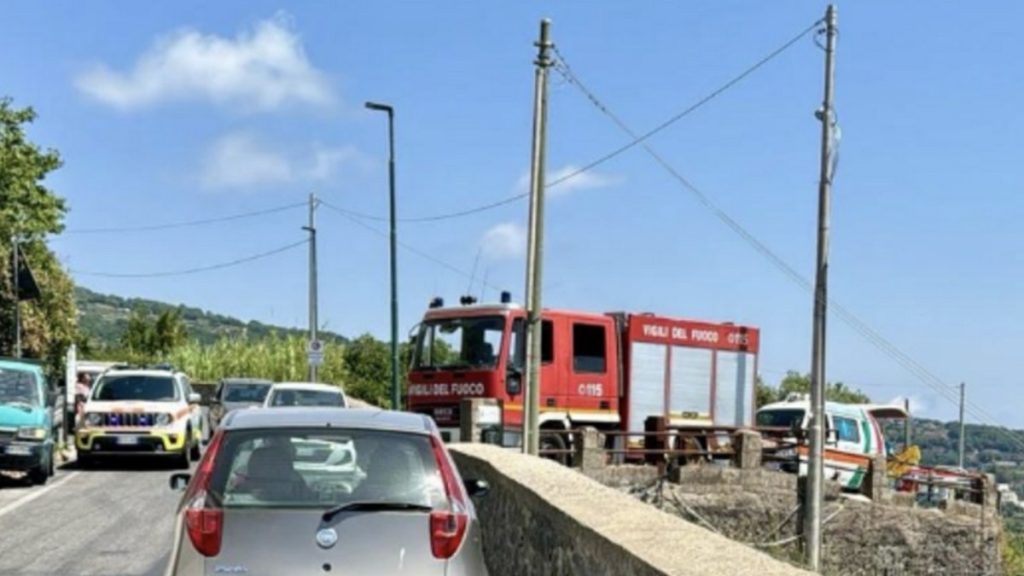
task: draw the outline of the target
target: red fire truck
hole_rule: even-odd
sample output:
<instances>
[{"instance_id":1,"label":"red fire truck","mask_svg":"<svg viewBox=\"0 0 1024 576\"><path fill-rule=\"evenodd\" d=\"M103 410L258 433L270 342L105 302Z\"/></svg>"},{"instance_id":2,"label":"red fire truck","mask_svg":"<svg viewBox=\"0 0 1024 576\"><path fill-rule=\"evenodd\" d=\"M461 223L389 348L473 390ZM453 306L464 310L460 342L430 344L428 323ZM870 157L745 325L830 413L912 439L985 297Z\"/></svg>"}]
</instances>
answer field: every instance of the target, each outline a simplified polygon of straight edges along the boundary
<instances>
[{"instance_id":1,"label":"red fire truck","mask_svg":"<svg viewBox=\"0 0 1024 576\"><path fill-rule=\"evenodd\" d=\"M674 425L752 426L760 332L755 328L723 323L683 320L650 314L573 312L564 310L545 310L542 315L540 415L541 429L567 430L584 426L643 433L646 417L663 414ZM459 439L460 403L464 397L487 397L501 400L505 445L519 445L523 420L525 347L525 309L511 302L508 293L503 293L500 304L479 305L471 298L463 298L461 307L444 307L442 299L435 299L419 325L405 400L409 410L432 416L448 440ZM557 434L542 436L542 448L563 448L565 443Z\"/></svg>"}]
</instances>

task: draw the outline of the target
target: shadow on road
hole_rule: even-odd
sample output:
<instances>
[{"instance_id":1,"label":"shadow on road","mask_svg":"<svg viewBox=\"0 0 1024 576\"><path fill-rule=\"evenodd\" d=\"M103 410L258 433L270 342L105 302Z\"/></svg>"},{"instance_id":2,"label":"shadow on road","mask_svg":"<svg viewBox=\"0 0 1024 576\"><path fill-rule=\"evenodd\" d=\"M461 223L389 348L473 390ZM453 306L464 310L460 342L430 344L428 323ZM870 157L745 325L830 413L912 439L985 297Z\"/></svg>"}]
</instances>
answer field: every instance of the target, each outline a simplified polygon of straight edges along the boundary
<instances>
[{"instance_id":1,"label":"shadow on road","mask_svg":"<svg viewBox=\"0 0 1024 576\"><path fill-rule=\"evenodd\" d=\"M9 488L22 488L31 487L32 485L24 474L10 474L4 473L0 475L0 489Z\"/></svg>"},{"instance_id":2,"label":"shadow on road","mask_svg":"<svg viewBox=\"0 0 1024 576\"><path fill-rule=\"evenodd\" d=\"M167 458L140 456L122 457L100 458L84 466L78 460L60 466L61 470L88 472L104 472L117 471L121 472L144 471L186 471L173 461Z\"/></svg>"}]
</instances>

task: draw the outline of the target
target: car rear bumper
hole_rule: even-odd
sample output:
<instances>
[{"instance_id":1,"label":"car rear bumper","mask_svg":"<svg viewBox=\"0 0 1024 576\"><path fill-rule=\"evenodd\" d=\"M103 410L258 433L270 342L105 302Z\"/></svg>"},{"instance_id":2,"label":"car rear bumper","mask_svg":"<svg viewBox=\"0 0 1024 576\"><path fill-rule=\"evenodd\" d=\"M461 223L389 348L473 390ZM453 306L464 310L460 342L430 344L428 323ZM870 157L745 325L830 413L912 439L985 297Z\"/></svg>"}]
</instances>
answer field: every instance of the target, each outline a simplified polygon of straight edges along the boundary
<instances>
[{"instance_id":1,"label":"car rear bumper","mask_svg":"<svg viewBox=\"0 0 1024 576\"><path fill-rule=\"evenodd\" d=\"M187 445L185 432L86 430L76 433L76 447L80 452L94 454L145 454L152 455L157 454L179 453L185 450Z\"/></svg>"},{"instance_id":2,"label":"car rear bumper","mask_svg":"<svg viewBox=\"0 0 1024 576\"><path fill-rule=\"evenodd\" d=\"M10 444L0 445L0 470L15 471L28 471L41 466L45 463L46 451L46 444L42 443L35 443L15 442Z\"/></svg>"}]
</instances>

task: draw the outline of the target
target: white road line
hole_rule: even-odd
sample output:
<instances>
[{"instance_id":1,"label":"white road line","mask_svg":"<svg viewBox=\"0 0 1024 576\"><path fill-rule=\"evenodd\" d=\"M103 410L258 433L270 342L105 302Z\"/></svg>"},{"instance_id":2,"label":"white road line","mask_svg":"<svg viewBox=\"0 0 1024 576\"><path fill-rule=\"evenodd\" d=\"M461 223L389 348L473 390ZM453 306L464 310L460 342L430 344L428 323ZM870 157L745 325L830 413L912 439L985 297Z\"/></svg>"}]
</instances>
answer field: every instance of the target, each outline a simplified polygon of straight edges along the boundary
<instances>
[{"instance_id":1,"label":"white road line","mask_svg":"<svg viewBox=\"0 0 1024 576\"><path fill-rule=\"evenodd\" d=\"M57 488L61 486L79 474L80 473L76 471L70 473L63 478L55 482L51 483L43 488L20 499L0 509L0 517L1 517Z\"/></svg>"}]
</instances>

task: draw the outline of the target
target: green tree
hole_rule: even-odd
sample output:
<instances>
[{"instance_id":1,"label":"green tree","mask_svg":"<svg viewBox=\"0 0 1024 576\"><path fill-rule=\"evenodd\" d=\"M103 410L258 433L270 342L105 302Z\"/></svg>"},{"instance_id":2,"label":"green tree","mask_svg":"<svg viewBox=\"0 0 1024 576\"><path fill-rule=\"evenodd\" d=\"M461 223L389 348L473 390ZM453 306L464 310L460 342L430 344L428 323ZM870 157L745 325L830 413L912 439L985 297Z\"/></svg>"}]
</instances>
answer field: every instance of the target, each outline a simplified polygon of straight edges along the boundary
<instances>
[{"instance_id":1,"label":"green tree","mask_svg":"<svg viewBox=\"0 0 1024 576\"><path fill-rule=\"evenodd\" d=\"M369 334L365 334L348 343L344 350L344 361L348 374L346 389L349 394L379 406L390 406L390 348L388 344L378 340Z\"/></svg>"},{"instance_id":2,"label":"green tree","mask_svg":"<svg viewBox=\"0 0 1024 576\"><path fill-rule=\"evenodd\" d=\"M157 318L153 326L150 336L150 352L155 355L165 356L178 347L186 343L188 339L188 335L182 319L180 310L168 310L161 313Z\"/></svg>"},{"instance_id":3,"label":"green tree","mask_svg":"<svg viewBox=\"0 0 1024 576\"><path fill-rule=\"evenodd\" d=\"M763 383L759 376L757 385L756 398L758 406L773 402L783 401L791 394L810 394L810 375L790 370L776 388ZM826 400L835 402L859 404L870 403L870 398L860 390L851 388L841 382L831 382L826 384Z\"/></svg>"},{"instance_id":4,"label":"green tree","mask_svg":"<svg viewBox=\"0 0 1024 576\"><path fill-rule=\"evenodd\" d=\"M120 345L131 355L148 355L150 351L151 329L145 312L140 308L133 309L129 318L125 329L120 338Z\"/></svg>"},{"instance_id":5,"label":"green tree","mask_svg":"<svg viewBox=\"0 0 1024 576\"><path fill-rule=\"evenodd\" d=\"M56 150L44 150L28 139L24 127L34 121L36 114L31 108L15 108L10 98L0 98L0 257L4 271L0 285L0 347L9 354L13 350L15 302L10 264L12 260L12 238L18 237L26 260L33 271L42 294L40 298L21 303L23 352L25 356L48 359L52 368L58 366L66 349L76 338L76 314L72 281L46 243L46 236L61 233L67 208L64 200L43 184L45 177L63 164Z\"/></svg>"}]
</instances>

